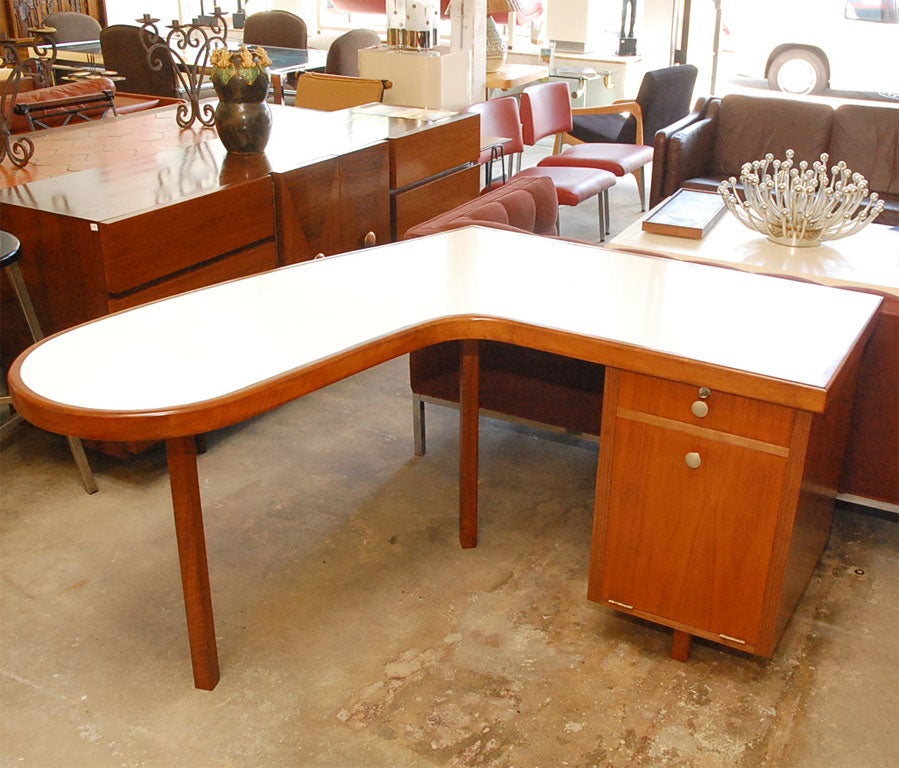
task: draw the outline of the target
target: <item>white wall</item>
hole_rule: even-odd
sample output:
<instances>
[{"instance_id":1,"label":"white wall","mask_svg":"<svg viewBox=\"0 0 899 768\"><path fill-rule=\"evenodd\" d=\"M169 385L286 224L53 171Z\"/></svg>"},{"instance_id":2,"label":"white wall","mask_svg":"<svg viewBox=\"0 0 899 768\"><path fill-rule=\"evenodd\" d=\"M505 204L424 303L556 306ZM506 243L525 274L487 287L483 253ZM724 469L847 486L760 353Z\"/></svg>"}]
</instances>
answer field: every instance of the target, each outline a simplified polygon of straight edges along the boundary
<instances>
[{"instance_id":1,"label":"white wall","mask_svg":"<svg viewBox=\"0 0 899 768\"><path fill-rule=\"evenodd\" d=\"M152 17L160 19L163 24L169 24L173 19L188 20L199 12L199 0L106 0L107 21L109 25L118 24L136 24L136 19L141 18L144 13L149 13ZM214 5L214 0L206 4L211 9ZM190 10L193 6L197 7L195 11Z\"/></svg>"}]
</instances>

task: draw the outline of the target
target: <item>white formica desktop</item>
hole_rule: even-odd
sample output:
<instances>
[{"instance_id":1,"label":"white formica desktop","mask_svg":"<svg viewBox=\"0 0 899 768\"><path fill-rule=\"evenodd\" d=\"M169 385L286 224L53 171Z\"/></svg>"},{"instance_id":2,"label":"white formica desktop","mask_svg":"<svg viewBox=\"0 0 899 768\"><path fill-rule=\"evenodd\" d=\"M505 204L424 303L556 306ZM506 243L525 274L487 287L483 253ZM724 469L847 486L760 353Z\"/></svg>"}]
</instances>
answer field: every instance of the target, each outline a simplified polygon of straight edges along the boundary
<instances>
[{"instance_id":1,"label":"white formica desktop","mask_svg":"<svg viewBox=\"0 0 899 768\"><path fill-rule=\"evenodd\" d=\"M701 240L642 231L642 219L635 222L608 243L607 248L814 282L823 285L875 293L883 297L877 328L865 354L855 403L844 474L840 485L841 499L899 513L899 228L874 223L857 233L816 247L788 247L774 243L739 223L731 214L726 213ZM801 317L798 307L794 316Z\"/></svg>"},{"instance_id":2,"label":"white formica desktop","mask_svg":"<svg viewBox=\"0 0 899 768\"><path fill-rule=\"evenodd\" d=\"M49 338L20 356L9 373L12 397L23 417L49 430L101 440L166 440L195 685L211 690L220 678L193 436L241 421L371 366L432 343L463 339L460 537L463 546L475 546L477 535L478 340L500 340L607 365L589 596L615 608L675 628L673 656L686 659L692 635L762 655L771 655L827 540L836 481L861 352L881 301L875 296L616 252L579 244L475 227L304 263L209 287L108 316ZM246 350L237 366L233 349Z\"/></svg>"},{"instance_id":3,"label":"white formica desktop","mask_svg":"<svg viewBox=\"0 0 899 768\"><path fill-rule=\"evenodd\" d=\"M764 236L742 225L734 216L726 212L703 239L695 239L655 234L642 231L642 219L633 223L607 244L607 248L657 255L700 263L734 267L745 271L810 280L824 285L859 288L889 294L899 302L899 228L873 223L856 234L815 247L789 247L773 243Z\"/></svg>"}]
</instances>

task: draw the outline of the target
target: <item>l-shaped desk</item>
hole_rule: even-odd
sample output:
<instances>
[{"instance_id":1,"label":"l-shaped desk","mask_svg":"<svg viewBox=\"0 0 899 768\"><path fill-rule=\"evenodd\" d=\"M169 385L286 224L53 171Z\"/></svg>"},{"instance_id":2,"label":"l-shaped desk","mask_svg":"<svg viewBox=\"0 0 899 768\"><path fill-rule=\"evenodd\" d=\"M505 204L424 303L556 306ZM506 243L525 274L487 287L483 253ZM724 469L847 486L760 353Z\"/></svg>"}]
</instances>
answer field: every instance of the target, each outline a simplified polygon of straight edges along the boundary
<instances>
[{"instance_id":1,"label":"l-shaped desk","mask_svg":"<svg viewBox=\"0 0 899 768\"><path fill-rule=\"evenodd\" d=\"M194 436L248 419L347 376L431 343L463 339L460 459L460 541L465 548L477 541L478 340L503 341L604 364L607 368L588 595L609 606L675 628L672 656L686 658L694 635L767 657L773 652L826 543L859 362L881 300L875 296L476 227L289 266L161 300L90 322L45 340L18 358L9 374L16 409L40 428L100 440L165 440L195 685L212 690L219 675ZM245 350L238 363L232 350Z\"/></svg>"}]
</instances>

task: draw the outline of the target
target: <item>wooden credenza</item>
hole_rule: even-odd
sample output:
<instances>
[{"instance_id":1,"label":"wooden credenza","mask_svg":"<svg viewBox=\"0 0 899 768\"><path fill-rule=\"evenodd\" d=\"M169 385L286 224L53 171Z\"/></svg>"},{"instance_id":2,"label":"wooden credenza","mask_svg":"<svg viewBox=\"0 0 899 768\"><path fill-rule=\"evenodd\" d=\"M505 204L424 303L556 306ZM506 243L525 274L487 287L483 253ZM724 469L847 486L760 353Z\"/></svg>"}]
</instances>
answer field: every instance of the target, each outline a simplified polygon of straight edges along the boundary
<instances>
[{"instance_id":1,"label":"wooden credenza","mask_svg":"<svg viewBox=\"0 0 899 768\"><path fill-rule=\"evenodd\" d=\"M405 229L478 194L479 123L476 116L461 114L432 124L351 110L329 113L273 105L274 130L264 155L228 156L213 129L178 130L171 108L34 133L35 157L26 169L0 168L0 226L22 240L22 270L45 333L52 333L124 308L283 265L390 241ZM5 368L31 342L7 285L1 286L4 320L1 360Z\"/></svg>"}]
</instances>

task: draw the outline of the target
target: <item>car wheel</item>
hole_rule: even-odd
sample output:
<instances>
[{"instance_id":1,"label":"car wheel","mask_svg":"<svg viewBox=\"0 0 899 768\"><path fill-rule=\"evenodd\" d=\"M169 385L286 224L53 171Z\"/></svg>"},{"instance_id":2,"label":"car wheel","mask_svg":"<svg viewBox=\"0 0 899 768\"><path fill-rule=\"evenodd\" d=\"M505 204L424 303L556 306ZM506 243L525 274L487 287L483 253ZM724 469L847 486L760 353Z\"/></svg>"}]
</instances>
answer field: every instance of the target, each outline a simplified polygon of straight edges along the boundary
<instances>
[{"instance_id":1,"label":"car wheel","mask_svg":"<svg viewBox=\"0 0 899 768\"><path fill-rule=\"evenodd\" d=\"M819 93L824 90L827 84L827 70L826 65L821 56L809 50L796 48L784 51L777 55L772 62L768 75L768 82L771 89L793 94L804 94Z\"/></svg>"}]
</instances>

